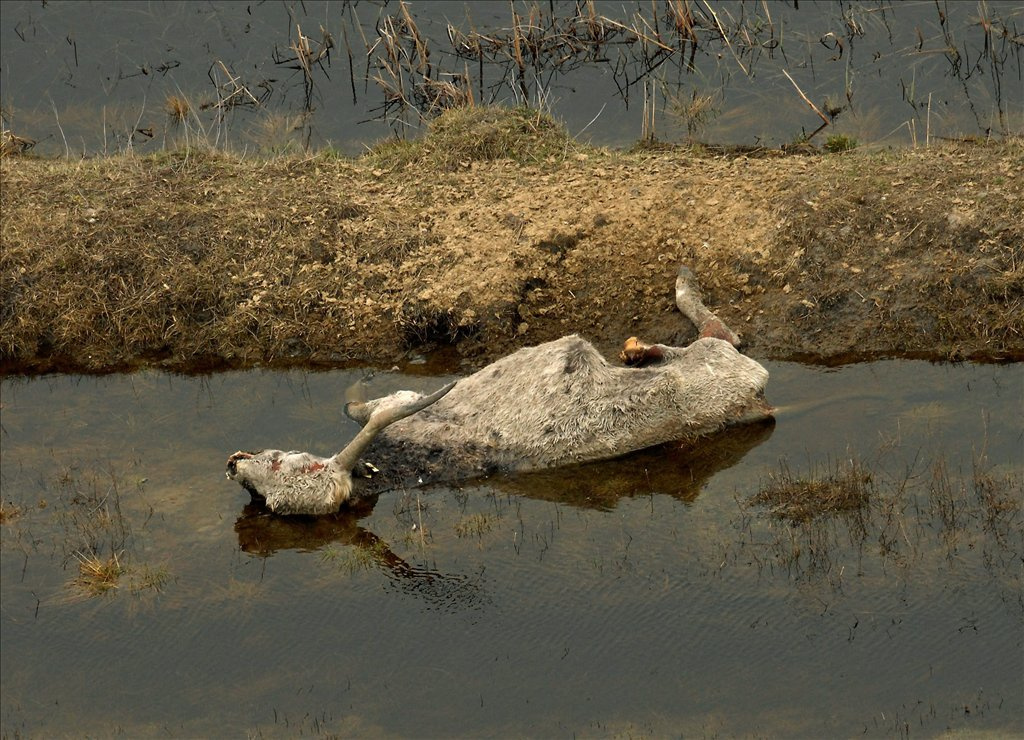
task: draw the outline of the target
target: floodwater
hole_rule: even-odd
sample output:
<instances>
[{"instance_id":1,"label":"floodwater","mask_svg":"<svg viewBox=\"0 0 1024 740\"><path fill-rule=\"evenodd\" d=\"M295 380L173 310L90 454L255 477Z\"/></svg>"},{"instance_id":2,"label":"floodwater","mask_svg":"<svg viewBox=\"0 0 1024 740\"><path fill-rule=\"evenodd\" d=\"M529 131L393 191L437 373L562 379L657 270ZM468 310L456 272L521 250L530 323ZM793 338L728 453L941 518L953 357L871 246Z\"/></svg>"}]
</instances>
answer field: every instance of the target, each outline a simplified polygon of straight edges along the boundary
<instances>
[{"instance_id":1,"label":"floodwater","mask_svg":"<svg viewBox=\"0 0 1024 740\"><path fill-rule=\"evenodd\" d=\"M751 427L684 451L670 446L619 460L551 473L384 494L371 511L315 519L271 517L222 474L228 453L265 446L331 452L355 432L341 412L346 393L361 372L249 371L190 378L153 372L102 377L55 376L2 380L2 648L0 730L4 736L271 736L320 735L607 736L611 735L932 736L947 733L1024 734L1023 601L1021 589L1024 366L885 361L826 369L771 362L770 400L783 407L775 427ZM830 474L854 460L870 475L875 497L863 517L836 516L805 527L783 523L744 501L784 465L795 475ZM78 583L80 557L117 554L124 571L113 590L95 596ZM426 391L445 378L380 373L366 383L371 394L402 386Z\"/></svg>"},{"instance_id":2,"label":"floodwater","mask_svg":"<svg viewBox=\"0 0 1024 740\"><path fill-rule=\"evenodd\" d=\"M593 13L608 17L606 44L593 46L585 19L571 28L550 23L552 10L560 22L592 6L570 2L326 2L318 0L271 2L89 2L5 0L0 18L0 83L4 128L36 141L39 153L74 155L142 151L201 143L251 152L293 151L330 145L350 154L391 133L414 136L424 124L417 112L428 109L447 82L472 91L474 103L528 104L549 109L575 134L599 144L628 145L641 138L647 110L649 134L673 142L688 136L715 144L784 145L812 132L823 122L802 96L835 120L814 142L836 132L876 145L924 145L935 136L1003 135L1024 130L1024 83L1021 76L1024 6L1012 0L808 3L722 1L681 3L596 1ZM696 49L672 30L672 8L690 8L695 24ZM521 71L500 41L512 37L514 11L520 32L537 40L519 45L527 60ZM488 54L460 53L451 38L479 32ZM297 48L307 48L307 75L297 57Z\"/></svg>"}]
</instances>

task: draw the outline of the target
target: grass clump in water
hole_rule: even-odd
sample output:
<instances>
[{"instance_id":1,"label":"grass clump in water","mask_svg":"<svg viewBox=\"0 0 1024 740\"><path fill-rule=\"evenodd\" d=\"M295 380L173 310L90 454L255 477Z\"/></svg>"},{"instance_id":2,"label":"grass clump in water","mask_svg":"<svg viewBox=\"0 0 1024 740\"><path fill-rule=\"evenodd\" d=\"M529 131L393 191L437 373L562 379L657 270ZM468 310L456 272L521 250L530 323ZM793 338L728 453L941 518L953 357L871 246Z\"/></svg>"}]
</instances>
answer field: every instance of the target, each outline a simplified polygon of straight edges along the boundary
<instances>
[{"instance_id":1,"label":"grass clump in water","mask_svg":"<svg viewBox=\"0 0 1024 740\"><path fill-rule=\"evenodd\" d=\"M102 558L94 553L80 553L74 553L79 565L79 575L75 580L75 584L91 595L95 596L105 594L117 588L119 579L125 572L117 553L113 553L107 558Z\"/></svg>"},{"instance_id":2,"label":"grass clump in water","mask_svg":"<svg viewBox=\"0 0 1024 740\"><path fill-rule=\"evenodd\" d=\"M448 171L467 166L472 162L507 159L522 163L536 163L549 160L562 161L570 149L578 146L570 137L563 125L546 113L524 107L507 108L498 106L468 106L445 111L430 123L425 138L411 141L392 139L382 142L372 149L368 157L383 167L400 167L415 163Z\"/></svg>"},{"instance_id":3,"label":"grass clump in water","mask_svg":"<svg viewBox=\"0 0 1024 740\"><path fill-rule=\"evenodd\" d=\"M858 511L867 506L870 500L873 486L871 475L856 461L851 461L846 465L840 466L824 475L819 476L813 473L806 477L794 475L786 463L782 462L778 473L770 474L766 483L749 499L750 503L768 507L772 516L796 524L841 513Z\"/></svg>"},{"instance_id":4,"label":"grass clump in water","mask_svg":"<svg viewBox=\"0 0 1024 740\"><path fill-rule=\"evenodd\" d=\"M8 503L0 502L0 524L4 524L13 520L22 514L22 510L17 506L9 502Z\"/></svg>"},{"instance_id":5,"label":"grass clump in water","mask_svg":"<svg viewBox=\"0 0 1024 740\"><path fill-rule=\"evenodd\" d=\"M455 523L455 533L460 538L475 536L479 538L493 528L495 516L487 514L475 513L464 517Z\"/></svg>"},{"instance_id":6,"label":"grass clump in water","mask_svg":"<svg viewBox=\"0 0 1024 740\"><path fill-rule=\"evenodd\" d=\"M839 153L855 149L858 145L856 138L841 134L835 134L827 137L824 149L831 153Z\"/></svg>"}]
</instances>

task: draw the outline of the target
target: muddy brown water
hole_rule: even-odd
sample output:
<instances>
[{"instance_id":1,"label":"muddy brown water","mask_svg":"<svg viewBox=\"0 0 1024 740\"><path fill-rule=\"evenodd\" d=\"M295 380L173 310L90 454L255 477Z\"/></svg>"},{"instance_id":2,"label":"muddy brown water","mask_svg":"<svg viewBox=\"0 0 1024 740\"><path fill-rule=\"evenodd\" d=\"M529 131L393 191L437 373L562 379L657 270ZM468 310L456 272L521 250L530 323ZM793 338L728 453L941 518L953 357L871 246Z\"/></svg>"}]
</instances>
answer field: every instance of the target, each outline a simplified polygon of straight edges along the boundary
<instances>
[{"instance_id":1,"label":"muddy brown water","mask_svg":"<svg viewBox=\"0 0 1024 740\"><path fill-rule=\"evenodd\" d=\"M341 414L345 393L362 372L242 372L192 378L151 372L103 377L56 376L2 380L2 496L8 516L2 527L2 732L4 736L446 735L497 736L643 735L936 736L948 731L1004 735L1024 733L1021 491L1024 366L885 361L827 369L771 362L770 399L789 408L773 427L753 427L685 451L670 447L566 471L385 494L371 511L314 519L270 517L223 475L224 459L234 449L273 446L331 452L355 430ZM794 473L826 472L854 458L872 475L878 503L860 525L843 516L801 529L740 504L785 462ZM75 584L79 552L117 553L125 571L113 591L94 597ZM370 392L434 388L443 378L381 373L368 382ZM988 514L976 495L977 472L1010 483L998 490L1015 505Z\"/></svg>"}]
</instances>

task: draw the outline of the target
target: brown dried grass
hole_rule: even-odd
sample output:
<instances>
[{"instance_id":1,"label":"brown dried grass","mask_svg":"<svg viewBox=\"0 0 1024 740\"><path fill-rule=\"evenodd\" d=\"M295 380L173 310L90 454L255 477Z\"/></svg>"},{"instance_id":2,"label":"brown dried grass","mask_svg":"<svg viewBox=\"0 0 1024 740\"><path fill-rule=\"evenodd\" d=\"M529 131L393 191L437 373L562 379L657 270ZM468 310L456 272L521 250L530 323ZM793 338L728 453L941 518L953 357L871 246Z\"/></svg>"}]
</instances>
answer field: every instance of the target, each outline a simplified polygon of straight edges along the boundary
<instances>
[{"instance_id":1,"label":"brown dried grass","mask_svg":"<svg viewBox=\"0 0 1024 740\"><path fill-rule=\"evenodd\" d=\"M122 158L77 162L72 173L66 161L40 162L30 169L5 172L5 212L19 213L19 219L4 219L4 251L0 260L2 357L74 357L81 351L99 351L102 365L169 358L186 365L215 357L232 363L287 357L299 341L329 347L335 338L316 330L346 319L335 300L350 272L338 269L323 277L316 274L335 260L342 225L362 212L345 194L345 180L319 173L314 163L280 160L255 167L222 155L192 152L144 159Z\"/></svg>"},{"instance_id":2,"label":"brown dried grass","mask_svg":"<svg viewBox=\"0 0 1024 740\"><path fill-rule=\"evenodd\" d=\"M680 343L689 339L670 298L677 262L691 263L723 319L743 333L754 354L819 359L911 353L932 357L1024 357L1024 198L1012 184L1024 174L1020 144L961 145L897 154L856 151L842 157L762 159L695 151L625 154L579 149L558 129L548 138L544 120L476 108L466 119L442 117L424 142L409 142L404 162L376 152L354 161L328 156L282 156L260 162L196 149L143 157L125 156L76 161L4 158L0 220L0 371L106 371L149 364L190 371L235 366L399 361L410 346L419 350L451 341L476 362L575 330L613 346L629 335ZM482 147L481 126L524 136L516 143Z\"/></svg>"},{"instance_id":3,"label":"brown dried grass","mask_svg":"<svg viewBox=\"0 0 1024 740\"><path fill-rule=\"evenodd\" d=\"M523 164L558 162L586 148L573 141L563 126L546 113L523 107L507 109L482 106L466 106L449 110L430 122L426 136L416 141L390 140L378 144L368 155L371 160L382 167L404 167L412 165L447 171L469 166L473 163L500 160L510 160Z\"/></svg>"},{"instance_id":4,"label":"brown dried grass","mask_svg":"<svg viewBox=\"0 0 1024 740\"><path fill-rule=\"evenodd\" d=\"M164 108L172 127L180 126L185 123L192 112L192 107L188 99L183 96L171 94L166 97L164 103Z\"/></svg>"},{"instance_id":5,"label":"brown dried grass","mask_svg":"<svg viewBox=\"0 0 1024 740\"><path fill-rule=\"evenodd\" d=\"M94 596L105 594L117 588L121 575L125 573L125 569L120 562L118 554L114 553L107 558L101 558L92 553L74 553L79 565L79 574L74 583L85 592Z\"/></svg>"}]
</instances>

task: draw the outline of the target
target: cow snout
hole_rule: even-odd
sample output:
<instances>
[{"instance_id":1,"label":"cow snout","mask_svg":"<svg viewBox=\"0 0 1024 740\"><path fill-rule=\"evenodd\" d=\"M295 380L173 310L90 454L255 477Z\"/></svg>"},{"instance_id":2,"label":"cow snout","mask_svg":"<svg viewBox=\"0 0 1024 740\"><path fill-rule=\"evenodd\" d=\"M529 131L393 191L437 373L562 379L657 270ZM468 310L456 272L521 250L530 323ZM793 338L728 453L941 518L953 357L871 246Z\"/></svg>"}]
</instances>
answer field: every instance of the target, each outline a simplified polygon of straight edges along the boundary
<instances>
[{"instance_id":1,"label":"cow snout","mask_svg":"<svg viewBox=\"0 0 1024 740\"><path fill-rule=\"evenodd\" d=\"M229 456L227 463L227 469L226 473L227 477L231 478L237 475L237 461L244 459L250 459L254 456L250 453L239 451Z\"/></svg>"}]
</instances>

